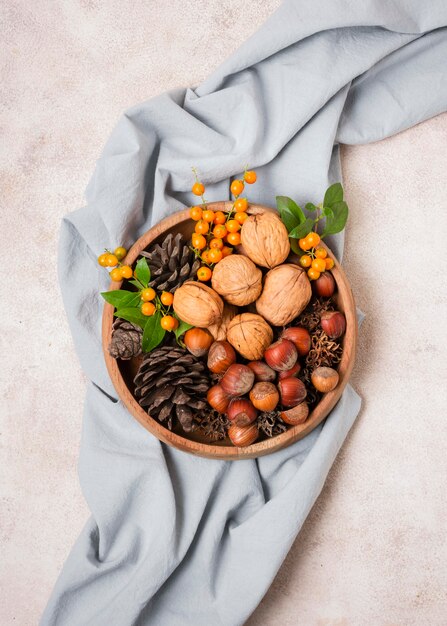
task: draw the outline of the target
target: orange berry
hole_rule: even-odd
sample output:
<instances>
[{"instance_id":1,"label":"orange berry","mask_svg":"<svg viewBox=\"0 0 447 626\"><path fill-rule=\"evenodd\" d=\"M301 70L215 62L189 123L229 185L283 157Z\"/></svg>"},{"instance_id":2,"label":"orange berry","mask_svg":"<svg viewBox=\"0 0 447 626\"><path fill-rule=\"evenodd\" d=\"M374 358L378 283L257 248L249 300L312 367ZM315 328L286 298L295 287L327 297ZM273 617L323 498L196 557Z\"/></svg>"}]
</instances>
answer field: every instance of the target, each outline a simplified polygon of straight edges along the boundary
<instances>
[{"instance_id":1,"label":"orange berry","mask_svg":"<svg viewBox=\"0 0 447 626\"><path fill-rule=\"evenodd\" d=\"M304 238L301 239L300 238L298 244L301 249L305 251L309 250L311 246L309 245L307 245L307 240Z\"/></svg>"},{"instance_id":2,"label":"orange berry","mask_svg":"<svg viewBox=\"0 0 447 626\"><path fill-rule=\"evenodd\" d=\"M205 188L203 184L199 182L196 182L192 187L192 193L197 196L201 196L204 194L205 190Z\"/></svg>"},{"instance_id":3,"label":"orange berry","mask_svg":"<svg viewBox=\"0 0 447 626\"><path fill-rule=\"evenodd\" d=\"M156 293L154 289L150 287L149 287L142 290L140 296L142 301L147 302L154 300L156 296Z\"/></svg>"},{"instance_id":4,"label":"orange berry","mask_svg":"<svg viewBox=\"0 0 447 626\"><path fill-rule=\"evenodd\" d=\"M205 248L207 244L206 240L204 236L200 234L194 234L192 237L192 244L194 248L200 250Z\"/></svg>"},{"instance_id":5,"label":"orange berry","mask_svg":"<svg viewBox=\"0 0 447 626\"><path fill-rule=\"evenodd\" d=\"M130 279L133 275L133 272L131 267L127 265L123 265L125 266L121 266L120 270L121 272L121 276L126 279Z\"/></svg>"},{"instance_id":6,"label":"orange berry","mask_svg":"<svg viewBox=\"0 0 447 626\"><path fill-rule=\"evenodd\" d=\"M299 260L299 263L301 267L306 268L310 267L312 263L312 258L308 255L302 255Z\"/></svg>"},{"instance_id":7,"label":"orange berry","mask_svg":"<svg viewBox=\"0 0 447 626\"><path fill-rule=\"evenodd\" d=\"M226 223L226 227L228 232L233 233L238 232L241 228L241 224L240 226L239 222L234 219L231 220L230 220Z\"/></svg>"},{"instance_id":8,"label":"orange berry","mask_svg":"<svg viewBox=\"0 0 447 626\"><path fill-rule=\"evenodd\" d=\"M312 267L310 268L309 268L307 272L308 276L311 280L317 280L320 276L320 272L315 269Z\"/></svg>"},{"instance_id":9,"label":"orange berry","mask_svg":"<svg viewBox=\"0 0 447 626\"><path fill-rule=\"evenodd\" d=\"M156 309L155 305L151 302L144 302L141 308L141 312L146 316L150 316L153 315Z\"/></svg>"},{"instance_id":10,"label":"orange berry","mask_svg":"<svg viewBox=\"0 0 447 626\"><path fill-rule=\"evenodd\" d=\"M320 236L315 232L310 232L306 237L306 243L310 248L318 246L320 242Z\"/></svg>"},{"instance_id":11,"label":"orange berry","mask_svg":"<svg viewBox=\"0 0 447 626\"><path fill-rule=\"evenodd\" d=\"M325 271L326 267L325 260L320 258L317 258L312 261L312 268L316 270L321 273Z\"/></svg>"},{"instance_id":12,"label":"orange berry","mask_svg":"<svg viewBox=\"0 0 447 626\"><path fill-rule=\"evenodd\" d=\"M232 232L227 235L227 241L230 245L234 246L239 245L241 241L241 237L239 232Z\"/></svg>"},{"instance_id":13,"label":"orange berry","mask_svg":"<svg viewBox=\"0 0 447 626\"><path fill-rule=\"evenodd\" d=\"M238 196L243 192L244 188L244 184L242 180L237 180L236 178L231 184L230 188L231 192L234 196Z\"/></svg>"},{"instance_id":14,"label":"orange berry","mask_svg":"<svg viewBox=\"0 0 447 626\"><path fill-rule=\"evenodd\" d=\"M224 224L226 220L226 218L225 214L221 211L216 211L218 212L215 212L213 223L217 225L218 224Z\"/></svg>"},{"instance_id":15,"label":"orange berry","mask_svg":"<svg viewBox=\"0 0 447 626\"><path fill-rule=\"evenodd\" d=\"M228 256L232 254L233 250L233 248L226 246L225 245L222 249L222 256L223 258Z\"/></svg>"},{"instance_id":16,"label":"orange berry","mask_svg":"<svg viewBox=\"0 0 447 626\"><path fill-rule=\"evenodd\" d=\"M172 293L163 291L160 297L161 302L166 306L171 306L173 302L173 299L174 297Z\"/></svg>"},{"instance_id":17,"label":"orange berry","mask_svg":"<svg viewBox=\"0 0 447 626\"><path fill-rule=\"evenodd\" d=\"M327 256L327 251L323 248L318 248L315 250L315 254L316 258L325 259Z\"/></svg>"},{"instance_id":18,"label":"orange berry","mask_svg":"<svg viewBox=\"0 0 447 626\"><path fill-rule=\"evenodd\" d=\"M205 266L203 266L198 269L197 273L197 277L199 281L202 281L204 282L209 281L212 275L212 272L210 268Z\"/></svg>"},{"instance_id":19,"label":"orange berry","mask_svg":"<svg viewBox=\"0 0 447 626\"><path fill-rule=\"evenodd\" d=\"M209 254L210 250L209 249L205 249L207 250L202 251L201 258L204 263L209 263Z\"/></svg>"},{"instance_id":20,"label":"orange berry","mask_svg":"<svg viewBox=\"0 0 447 626\"><path fill-rule=\"evenodd\" d=\"M103 267L107 267L108 265L108 258L107 260L108 254L106 253L104 253L100 255L97 260L98 260L99 265Z\"/></svg>"},{"instance_id":21,"label":"orange berry","mask_svg":"<svg viewBox=\"0 0 447 626\"><path fill-rule=\"evenodd\" d=\"M117 264L118 266L118 260L116 256L113 254L110 253L106 254L106 262L108 267L115 267Z\"/></svg>"},{"instance_id":22,"label":"orange berry","mask_svg":"<svg viewBox=\"0 0 447 626\"><path fill-rule=\"evenodd\" d=\"M214 238L210 241L210 248L212 249L214 248L220 250L224 247L223 241L222 239Z\"/></svg>"},{"instance_id":23,"label":"orange berry","mask_svg":"<svg viewBox=\"0 0 447 626\"><path fill-rule=\"evenodd\" d=\"M222 258L222 251L218 249L214 248L212 249L211 249L208 255L208 258L210 263L218 263Z\"/></svg>"},{"instance_id":24,"label":"orange berry","mask_svg":"<svg viewBox=\"0 0 447 626\"><path fill-rule=\"evenodd\" d=\"M222 239L227 235L227 231L226 226L218 224L220 225L216 225L213 231L213 234L215 238Z\"/></svg>"},{"instance_id":25,"label":"orange berry","mask_svg":"<svg viewBox=\"0 0 447 626\"><path fill-rule=\"evenodd\" d=\"M209 229L209 223L203 220L201 220L196 223L195 228L195 232L199 234L206 234Z\"/></svg>"},{"instance_id":26,"label":"orange berry","mask_svg":"<svg viewBox=\"0 0 447 626\"><path fill-rule=\"evenodd\" d=\"M203 213L202 208L198 206L195 206L190 209L190 217L195 221L202 219L202 215Z\"/></svg>"},{"instance_id":27,"label":"orange berry","mask_svg":"<svg viewBox=\"0 0 447 626\"><path fill-rule=\"evenodd\" d=\"M236 212L234 218L238 223L242 225L246 220L248 218L248 214L245 212Z\"/></svg>"},{"instance_id":28,"label":"orange berry","mask_svg":"<svg viewBox=\"0 0 447 626\"><path fill-rule=\"evenodd\" d=\"M256 182L257 179L257 175L255 171L246 171L244 175L244 179L248 184L252 184Z\"/></svg>"},{"instance_id":29,"label":"orange berry","mask_svg":"<svg viewBox=\"0 0 447 626\"><path fill-rule=\"evenodd\" d=\"M213 222L215 215L214 211L210 210L211 209L207 209L203 211L202 218L207 222Z\"/></svg>"},{"instance_id":30,"label":"orange berry","mask_svg":"<svg viewBox=\"0 0 447 626\"><path fill-rule=\"evenodd\" d=\"M121 247L117 247L114 251L114 255L117 257L118 261L120 261L126 256L127 252L127 251L124 247L120 246Z\"/></svg>"},{"instance_id":31,"label":"orange berry","mask_svg":"<svg viewBox=\"0 0 447 626\"><path fill-rule=\"evenodd\" d=\"M335 263L334 262L332 258L326 258L325 261L326 270L329 270L333 268Z\"/></svg>"},{"instance_id":32,"label":"orange berry","mask_svg":"<svg viewBox=\"0 0 447 626\"><path fill-rule=\"evenodd\" d=\"M177 328L178 324L178 322L174 317L170 315L165 315L167 316L162 317L160 321L161 326L164 330L171 331Z\"/></svg>"},{"instance_id":33,"label":"orange berry","mask_svg":"<svg viewBox=\"0 0 447 626\"><path fill-rule=\"evenodd\" d=\"M237 198L234 203L234 207L236 212L243 212L247 210L248 206L248 202L246 198Z\"/></svg>"},{"instance_id":34,"label":"orange berry","mask_svg":"<svg viewBox=\"0 0 447 626\"><path fill-rule=\"evenodd\" d=\"M122 280L121 268L117 267L116 266L110 273L110 277L112 281L119 282Z\"/></svg>"}]
</instances>

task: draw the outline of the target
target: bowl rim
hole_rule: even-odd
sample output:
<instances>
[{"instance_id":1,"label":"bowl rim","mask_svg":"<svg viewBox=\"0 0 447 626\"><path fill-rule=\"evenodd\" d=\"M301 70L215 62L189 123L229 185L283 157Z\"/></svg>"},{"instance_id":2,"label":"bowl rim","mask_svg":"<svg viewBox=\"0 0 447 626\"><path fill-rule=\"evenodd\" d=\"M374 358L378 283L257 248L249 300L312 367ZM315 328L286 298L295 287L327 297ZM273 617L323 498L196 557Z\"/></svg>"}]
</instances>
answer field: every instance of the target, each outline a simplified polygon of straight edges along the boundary
<instances>
[{"instance_id":1,"label":"bowl rim","mask_svg":"<svg viewBox=\"0 0 447 626\"><path fill-rule=\"evenodd\" d=\"M138 422L161 441L182 451L208 458L227 460L255 458L280 450L303 438L318 426L328 415L340 398L351 374L354 365L357 345L358 327L355 301L346 275L330 249L322 240L321 245L327 250L328 254L334 261L334 266L331 270L337 285L338 295L344 304L343 309L346 319L346 329L342 357L338 365L339 383L333 391L325 394L309 415L306 421L302 424L290 427L283 433L245 447L230 446L199 442L182 436L168 429L146 413L134 397L123 378L118 362L108 353L115 307L105 302L102 318L102 339L103 351L107 369L119 398ZM188 208L171 214L146 231L131 247L122 263L132 265L143 250L163 233L190 219ZM207 207L215 211L229 211L234 203L227 201L207 203ZM250 204L249 214L268 212L278 213L274 208L258 204ZM108 290L120 289L122 282L112 282Z\"/></svg>"}]
</instances>

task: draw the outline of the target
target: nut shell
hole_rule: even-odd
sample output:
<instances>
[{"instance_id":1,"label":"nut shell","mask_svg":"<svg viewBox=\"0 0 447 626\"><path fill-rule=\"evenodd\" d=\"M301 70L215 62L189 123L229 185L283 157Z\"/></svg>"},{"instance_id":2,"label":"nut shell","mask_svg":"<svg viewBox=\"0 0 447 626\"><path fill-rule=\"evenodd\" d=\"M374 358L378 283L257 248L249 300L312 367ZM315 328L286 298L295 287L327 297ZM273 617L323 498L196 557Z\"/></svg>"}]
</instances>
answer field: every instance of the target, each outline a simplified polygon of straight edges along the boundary
<instances>
[{"instance_id":1,"label":"nut shell","mask_svg":"<svg viewBox=\"0 0 447 626\"><path fill-rule=\"evenodd\" d=\"M212 289L206 285L195 281L190 281L185 283L175 291L174 295L173 306L175 312L181 320L189 324L202 328L208 328L210 325L219 323L222 317L224 304L219 295Z\"/></svg>"},{"instance_id":2,"label":"nut shell","mask_svg":"<svg viewBox=\"0 0 447 626\"><path fill-rule=\"evenodd\" d=\"M337 371L332 368L328 367L318 367L312 372L311 377L311 381L315 388L322 393L326 393L333 390L338 385L339 379L339 375Z\"/></svg>"},{"instance_id":3,"label":"nut shell","mask_svg":"<svg viewBox=\"0 0 447 626\"><path fill-rule=\"evenodd\" d=\"M211 346L208 353L207 364L209 370L216 374L224 374L231 365L236 362L236 354L233 347L226 340L214 342Z\"/></svg>"},{"instance_id":4,"label":"nut shell","mask_svg":"<svg viewBox=\"0 0 447 626\"><path fill-rule=\"evenodd\" d=\"M262 273L248 257L241 255L231 255L222 259L214 268L212 278L212 288L219 294L229 303L238 306L245 306L256 300L259 296L262 290Z\"/></svg>"},{"instance_id":5,"label":"nut shell","mask_svg":"<svg viewBox=\"0 0 447 626\"><path fill-rule=\"evenodd\" d=\"M287 229L276 213L265 212L260 214L252 215L244 222L241 231L241 241L245 254L255 263L263 267L272 268L283 263L290 253L290 246Z\"/></svg>"},{"instance_id":6,"label":"nut shell","mask_svg":"<svg viewBox=\"0 0 447 626\"><path fill-rule=\"evenodd\" d=\"M186 331L183 340L188 351L197 357L202 357L207 353L213 341L213 337L207 329L195 327L197 328L192 328Z\"/></svg>"},{"instance_id":7,"label":"nut shell","mask_svg":"<svg viewBox=\"0 0 447 626\"><path fill-rule=\"evenodd\" d=\"M265 278L263 290L260 297L256 302L256 308L258 313L274 326L283 326L289 323L302 312L310 300L312 293L310 282L304 270L296 265L290 264L284 264L274 268L268 272Z\"/></svg>"},{"instance_id":8,"label":"nut shell","mask_svg":"<svg viewBox=\"0 0 447 626\"><path fill-rule=\"evenodd\" d=\"M252 370L245 365L236 363L233 363L227 370L220 382L220 385L227 394L233 397L244 395L250 391L254 383L254 374Z\"/></svg>"},{"instance_id":9,"label":"nut shell","mask_svg":"<svg viewBox=\"0 0 447 626\"><path fill-rule=\"evenodd\" d=\"M244 313L235 316L228 326L227 339L230 343L242 356L248 360L260 360L273 339L273 331L267 322L259 315L251 313Z\"/></svg>"},{"instance_id":10,"label":"nut shell","mask_svg":"<svg viewBox=\"0 0 447 626\"><path fill-rule=\"evenodd\" d=\"M254 423L247 426L240 426L233 424L229 427L228 431L228 435L231 441L235 446L240 447L244 447L250 445L255 442L259 435L258 427Z\"/></svg>"}]
</instances>

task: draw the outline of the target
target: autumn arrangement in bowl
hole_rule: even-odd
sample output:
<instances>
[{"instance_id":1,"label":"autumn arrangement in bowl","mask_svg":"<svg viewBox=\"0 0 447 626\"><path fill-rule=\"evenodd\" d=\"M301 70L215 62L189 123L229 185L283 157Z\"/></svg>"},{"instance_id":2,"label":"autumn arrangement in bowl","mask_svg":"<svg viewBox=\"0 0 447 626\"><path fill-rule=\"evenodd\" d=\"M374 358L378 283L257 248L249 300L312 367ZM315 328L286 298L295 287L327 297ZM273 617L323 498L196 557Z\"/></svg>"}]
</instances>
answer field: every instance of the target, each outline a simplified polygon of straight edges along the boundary
<instances>
[{"instance_id":1,"label":"autumn arrangement in bowl","mask_svg":"<svg viewBox=\"0 0 447 626\"><path fill-rule=\"evenodd\" d=\"M247 170L229 186L234 201L206 203L204 186L193 169L196 178L191 191L202 200L198 205L171 215L146 232L128 252L121 246L98 256L99 265L110 268L111 289L101 294L106 301L103 318L103 341L106 363L118 395L134 417L159 439L182 450L202 456L229 459L258 457L291 444L313 430L328 414L338 400L353 368L357 334L356 310L349 284L338 262L323 240L326 236L343 230L349 213L340 182L329 186L320 205L307 203L303 209L287 196L277 196L277 210L249 202L243 191L257 180L256 172Z\"/></svg>"}]
</instances>

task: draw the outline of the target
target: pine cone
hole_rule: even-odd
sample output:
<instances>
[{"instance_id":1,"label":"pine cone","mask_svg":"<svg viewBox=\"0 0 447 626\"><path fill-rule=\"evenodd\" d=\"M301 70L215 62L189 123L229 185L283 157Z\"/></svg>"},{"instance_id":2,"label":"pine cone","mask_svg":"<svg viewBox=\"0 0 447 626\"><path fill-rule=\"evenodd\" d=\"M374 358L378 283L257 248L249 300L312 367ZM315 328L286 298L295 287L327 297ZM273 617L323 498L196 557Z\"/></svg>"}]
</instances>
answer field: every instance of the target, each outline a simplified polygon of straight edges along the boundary
<instances>
[{"instance_id":1,"label":"pine cone","mask_svg":"<svg viewBox=\"0 0 447 626\"><path fill-rule=\"evenodd\" d=\"M176 417L186 433L195 429L194 414L204 409L207 405L205 394L211 386L207 368L204 363L182 348L178 347L162 346L145 355L139 370L134 380L135 386L135 395L139 403L148 413L152 417L157 419L171 430L175 424Z\"/></svg>"},{"instance_id":2,"label":"pine cone","mask_svg":"<svg viewBox=\"0 0 447 626\"><path fill-rule=\"evenodd\" d=\"M140 254L148 259L148 263L151 271L151 279L150 286L161 291L168 291L172 293L186 281L195 279L197 271L200 266L200 260L195 258L195 254L184 241L183 236L179 233L175 236L171 233L166 236L161 245L155 244L149 252L144 251Z\"/></svg>"},{"instance_id":3,"label":"pine cone","mask_svg":"<svg viewBox=\"0 0 447 626\"><path fill-rule=\"evenodd\" d=\"M134 357L139 356L142 352L142 334L143 332L141 328L121 318L116 318L112 327L112 337L108 349L111 356L116 359L128 360Z\"/></svg>"}]
</instances>

